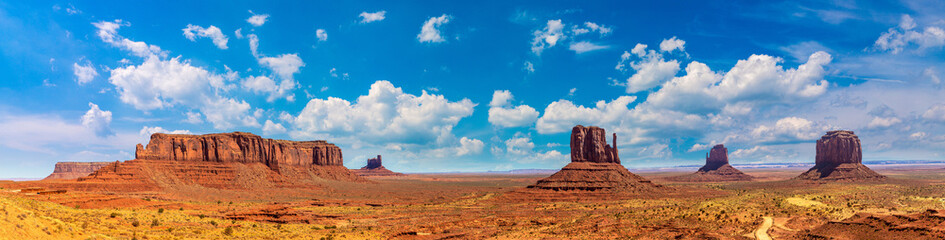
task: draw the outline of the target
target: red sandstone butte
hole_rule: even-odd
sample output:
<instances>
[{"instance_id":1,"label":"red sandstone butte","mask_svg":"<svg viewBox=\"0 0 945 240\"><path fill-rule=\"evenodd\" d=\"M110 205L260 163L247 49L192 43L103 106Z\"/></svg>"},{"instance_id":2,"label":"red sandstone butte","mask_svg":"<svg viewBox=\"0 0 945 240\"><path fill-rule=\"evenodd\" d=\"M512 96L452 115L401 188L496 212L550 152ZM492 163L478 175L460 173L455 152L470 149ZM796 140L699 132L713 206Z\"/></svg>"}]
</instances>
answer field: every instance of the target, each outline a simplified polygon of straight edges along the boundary
<instances>
[{"instance_id":1,"label":"red sandstone butte","mask_svg":"<svg viewBox=\"0 0 945 240\"><path fill-rule=\"evenodd\" d=\"M616 146L616 134L613 135L613 146L607 144L605 130L595 126L585 127L577 124L572 130L570 146L571 146L571 163L549 177L539 180L536 184L528 186L529 189L534 189L560 191L576 190L581 191L611 191L635 193L645 193L655 191L663 187L630 172L621 165Z\"/></svg>"},{"instance_id":2,"label":"red sandstone butte","mask_svg":"<svg viewBox=\"0 0 945 240\"><path fill-rule=\"evenodd\" d=\"M113 163L98 170L87 177L80 178L79 182L118 183L138 184L132 189L139 190L151 190L161 186L190 185L198 185L214 188L252 188L256 186L291 187L303 187L317 185L316 180L323 179L346 181L367 181L343 167L342 149L325 141L296 141L268 139L249 133L235 132L199 135L170 134L154 133L146 147L138 143L134 160Z\"/></svg>"},{"instance_id":3,"label":"red sandstone butte","mask_svg":"<svg viewBox=\"0 0 945 240\"><path fill-rule=\"evenodd\" d=\"M162 160L196 162L247 163L262 163L277 171L281 165L292 166L343 166L342 149L325 141L296 141L268 139L249 133L239 132L228 133L197 135L169 134L157 133L153 134L147 148L138 143L136 150L136 159L145 160Z\"/></svg>"},{"instance_id":4,"label":"red sandstone butte","mask_svg":"<svg viewBox=\"0 0 945 240\"><path fill-rule=\"evenodd\" d=\"M382 164L382 158L380 154L375 158L371 158L367 160L367 165L359 169L352 169L352 171L361 176L401 176L405 174L394 172L385 168Z\"/></svg>"},{"instance_id":5,"label":"red sandstone butte","mask_svg":"<svg viewBox=\"0 0 945 240\"><path fill-rule=\"evenodd\" d=\"M101 168L113 162L56 162L54 170L50 175L42 180L69 180L87 176L92 173Z\"/></svg>"},{"instance_id":6,"label":"red sandstone butte","mask_svg":"<svg viewBox=\"0 0 945 240\"><path fill-rule=\"evenodd\" d=\"M860 141L853 131L839 130L837 131L830 131L816 142L816 155L815 166L795 178L801 180L830 181L851 181L874 180L882 180L887 178L875 172L862 164L862 154Z\"/></svg>"},{"instance_id":7,"label":"red sandstone butte","mask_svg":"<svg viewBox=\"0 0 945 240\"><path fill-rule=\"evenodd\" d=\"M706 164L696 172L691 174L670 178L668 179L675 181L702 182L733 181L748 181L752 180L752 177L736 169L729 164L727 153L727 149L722 144L718 144L710 150L706 157Z\"/></svg>"}]
</instances>

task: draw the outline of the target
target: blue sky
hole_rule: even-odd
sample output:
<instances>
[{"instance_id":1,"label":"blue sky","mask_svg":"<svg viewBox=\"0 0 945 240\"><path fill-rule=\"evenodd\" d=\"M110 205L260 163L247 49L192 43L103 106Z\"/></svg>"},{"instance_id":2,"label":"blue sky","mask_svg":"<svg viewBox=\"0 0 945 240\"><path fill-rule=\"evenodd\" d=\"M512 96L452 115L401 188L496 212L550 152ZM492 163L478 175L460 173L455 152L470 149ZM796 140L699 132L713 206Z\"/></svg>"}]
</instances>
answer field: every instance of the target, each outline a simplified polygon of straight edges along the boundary
<instances>
[{"instance_id":1,"label":"blue sky","mask_svg":"<svg viewBox=\"0 0 945 240\"><path fill-rule=\"evenodd\" d=\"M523 168L559 168L569 161L568 133L575 124L597 125L617 134L623 164L631 168L700 164L711 144L726 143L733 163L813 162L814 141L830 129L851 129L861 137L865 159L942 160L945 147L945 51L945 3L933 1L688 2L631 3L622 1L564 2L555 1L415 2L287 2L279 4L204 1L198 2L13 1L0 3L0 110L0 164L2 177L40 177L49 173L56 161L109 161L133 159L134 147L155 132L202 133L245 131L271 138L302 140L326 139L343 147L346 167L362 167L369 156L383 154L387 168L404 172L509 170Z\"/></svg>"}]
</instances>

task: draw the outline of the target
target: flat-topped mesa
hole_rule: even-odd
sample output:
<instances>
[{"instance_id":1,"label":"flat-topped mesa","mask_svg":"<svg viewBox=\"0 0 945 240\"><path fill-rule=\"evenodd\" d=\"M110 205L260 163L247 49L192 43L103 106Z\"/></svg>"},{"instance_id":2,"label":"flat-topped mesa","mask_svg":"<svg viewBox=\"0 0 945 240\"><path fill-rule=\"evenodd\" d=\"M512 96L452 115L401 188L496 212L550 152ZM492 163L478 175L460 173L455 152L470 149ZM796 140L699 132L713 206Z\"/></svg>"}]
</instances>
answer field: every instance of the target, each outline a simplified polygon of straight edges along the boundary
<instances>
[{"instance_id":1,"label":"flat-topped mesa","mask_svg":"<svg viewBox=\"0 0 945 240\"><path fill-rule=\"evenodd\" d=\"M340 148L325 141L296 141L268 139L249 133L241 132L195 135L153 133L147 147L137 144L136 159L147 160L235 163L262 163L277 171L280 165L295 166L343 166L342 152Z\"/></svg>"},{"instance_id":2,"label":"flat-topped mesa","mask_svg":"<svg viewBox=\"0 0 945 240\"><path fill-rule=\"evenodd\" d=\"M381 155L377 155L377 157L375 158L371 158L367 160L367 165L361 169L374 169L382 167L382 159Z\"/></svg>"},{"instance_id":3,"label":"flat-topped mesa","mask_svg":"<svg viewBox=\"0 0 945 240\"><path fill-rule=\"evenodd\" d=\"M887 178L879 174L862 164L862 153L860 141L853 131L839 130L837 131L829 131L820 139L816 142L816 155L815 166L799 176L795 179L822 181L850 181L873 180L882 180Z\"/></svg>"},{"instance_id":4,"label":"flat-topped mesa","mask_svg":"<svg viewBox=\"0 0 945 240\"><path fill-rule=\"evenodd\" d=\"M611 163L620 163L619 155L616 146L616 134L613 134L613 145L607 144L606 137L606 132L604 129L594 126L585 127L581 125L577 125L572 130L570 146L571 146L571 162L578 162Z\"/></svg>"},{"instance_id":5,"label":"flat-topped mesa","mask_svg":"<svg viewBox=\"0 0 945 240\"><path fill-rule=\"evenodd\" d=\"M862 163L862 154L860 141L853 131L839 130L827 132L821 139L817 140L816 149L816 165L836 165L844 163Z\"/></svg>"},{"instance_id":6,"label":"flat-topped mesa","mask_svg":"<svg viewBox=\"0 0 945 240\"><path fill-rule=\"evenodd\" d=\"M64 180L75 179L86 176L107 165L113 162L57 162L54 169L53 173L42 180Z\"/></svg>"}]
</instances>

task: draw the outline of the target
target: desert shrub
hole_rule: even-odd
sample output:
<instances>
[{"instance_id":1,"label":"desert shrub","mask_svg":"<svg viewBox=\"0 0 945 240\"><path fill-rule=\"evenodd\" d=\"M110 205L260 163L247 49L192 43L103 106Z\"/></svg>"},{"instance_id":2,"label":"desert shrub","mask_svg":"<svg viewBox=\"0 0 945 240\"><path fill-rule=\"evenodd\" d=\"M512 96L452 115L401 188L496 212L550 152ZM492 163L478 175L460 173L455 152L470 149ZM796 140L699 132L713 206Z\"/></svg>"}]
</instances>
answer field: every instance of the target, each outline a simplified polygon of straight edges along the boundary
<instances>
[{"instance_id":1,"label":"desert shrub","mask_svg":"<svg viewBox=\"0 0 945 240\"><path fill-rule=\"evenodd\" d=\"M155 219L153 220L152 221L151 226L154 227L156 227L160 225L159 220Z\"/></svg>"},{"instance_id":2,"label":"desert shrub","mask_svg":"<svg viewBox=\"0 0 945 240\"><path fill-rule=\"evenodd\" d=\"M200 214L197 216L201 219L203 219L207 216L204 214Z\"/></svg>"},{"instance_id":3,"label":"desert shrub","mask_svg":"<svg viewBox=\"0 0 945 240\"><path fill-rule=\"evenodd\" d=\"M137 227L140 226L140 222L136 219L133 219L131 224L132 224L133 227Z\"/></svg>"},{"instance_id":4,"label":"desert shrub","mask_svg":"<svg viewBox=\"0 0 945 240\"><path fill-rule=\"evenodd\" d=\"M211 223L210 224L214 226L216 226L219 224L215 221L213 220L209 222Z\"/></svg>"},{"instance_id":5,"label":"desert shrub","mask_svg":"<svg viewBox=\"0 0 945 240\"><path fill-rule=\"evenodd\" d=\"M115 218L119 216L120 216L120 214L115 212L112 212L110 215L111 218Z\"/></svg>"},{"instance_id":6,"label":"desert shrub","mask_svg":"<svg viewBox=\"0 0 945 240\"><path fill-rule=\"evenodd\" d=\"M224 229L223 233L224 235L231 236L233 233L233 229L232 227L228 227Z\"/></svg>"},{"instance_id":7,"label":"desert shrub","mask_svg":"<svg viewBox=\"0 0 945 240\"><path fill-rule=\"evenodd\" d=\"M159 208L157 212L159 213L163 213L164 211L164 209L163 208Z\"/></svg>"},{"instance_id":8,"label":"desert shrub","mask_svg":"<svg viewBox=\"0 0 945 240\"><path fill-rule=\"evenodd\" d=\"M178 209L181 211L185 210L181 207Z\"/></svg>"},{"instance_id":9,"label":"desert shrub","mask_svg":"<svg viewBox=\"0 0 945 240\"><path fill-rule=\"evenodd\" d=\"M335 229L338 227L334 226L326 226L323 228L328 229Z\"/></svg>"}]
</instances>

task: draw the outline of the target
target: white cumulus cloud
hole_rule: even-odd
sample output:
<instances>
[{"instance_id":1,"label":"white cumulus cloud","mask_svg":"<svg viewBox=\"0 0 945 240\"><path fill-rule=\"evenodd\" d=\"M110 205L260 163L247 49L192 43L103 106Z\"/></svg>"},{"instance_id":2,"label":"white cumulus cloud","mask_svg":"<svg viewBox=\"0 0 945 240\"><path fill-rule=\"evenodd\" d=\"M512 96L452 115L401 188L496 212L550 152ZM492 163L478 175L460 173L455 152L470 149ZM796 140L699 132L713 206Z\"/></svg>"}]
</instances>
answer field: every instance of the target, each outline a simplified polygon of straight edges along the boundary
<instances>
[{"instance_id":1,"label":"white cumulus cloud","mask_svg":"<svg viewBox=\"0 0 945 240\"><path fill-rule=\"evenodd\" d=\"M91 103L88 104L90 108L81 118L81 122L85 127L93 130L97 136L104 137L109 136L114 134L110 127L110 123L112 119L112 111L104 111L100 109L98 105Z\"/></svg>"},{"instance_id":2,"label":"white cumulus cloud","mask_svg":"<svg viewBox=\"0 0 945 240\"><path fill-rule=\"evenodd\" d=\"M421 32L416 36L421 43L425 42L436 43L446 41L441 35L443 26L449 22L452 17L446 14L444 14L438 17L432 17L425 22L421 28Z\"/></svg>"},{"instance_id":3,"label":"white cumulus cloud","mask_svg":"<svg viewBox=\"0 0 945 240\"><path fill-rule=\"evenodd\" d=\"M293 129L289 134L295 138L323 138L330 135L339 138L350 137L352 141L376 144L394 144L417 147L427 147L432 144L442 146L449 145L456 140L452 133L452 129L462 119L471 115L476 104L468 99L453 102L440 95L430 94L423 90L420 96L406 93L400 88L396 87L390 82L381 80L372 84L368 94L360 96L353 103L343 99L332 97L324 99L312 99L293 121Z\"/></svg>"},{"instance_id":4,"label":"white cumulus cloud","mask_svg":"<svg viewBox=\"0 0 945 240\"><path fill-rule=\"evenodd\" d=\"M269 15L267 14L255 14L251 11L249 13L254 14L246 20L249 23L256 27L259 27L263 25L268 19Z\"/></svg>"},{"instance_id":5,"label":"white cumulus cloud","mask_svg":"<svg viewBox=\"0 0 945 240\"><path fill-rule=\"evenodd\" d=\"M490 103L489 116L488 121L496 126L505 127L516 127L529 125L535 122L539 114L534 108L526 105L512 106L511 101L513 98L512 94L507 90L498 90L494 92L492 101Z\"/></svg>"},{"instance_id":6,"label":"white cumulus cloud","mask_svg":"<svg viewBox=\"0 0 945 240\"><path fill-rule=\"evenodd\" d=\"M316 32L316 36L319 42L320 41L327 41L328 37L326 30L322 29L317 29Z\"/></svg>"},{"instance_id":7,"label":"white cumulus cloud","mask_svg":"<svg viewBox=\"0 0 945 240\"><path fill-rule=\"evenodd\" d=\"M83 85L92 81L99 74L90 62L84 65L79 65L78 63L74 63L73 68L73 72L75 77L75 81L80 85Z\"/></svg>"},{"instance_id":8,"label":"white cumulus cloud","mask_svg":"<svg viewBox=\"0 0 945 240\"><path fill-rule=\"evenodd\" d=\"M201 27L196 25L188 24L186 28L182 29L183 31L183 35L188 39L192 41L196 41L197 36L202 37L210 38L214 44L220 49L227 49L228 37L222 33L220 29L212 25L206 28Z\"/></svg>"},{"instance_id":9,"label":"white cumulus cloud","mask_svg":"<svg viewBox=\"0 0 945 240\"><path fill-rule=\"evenodd\" d=\"M372 12L374 13L363 12L358 15L361 19L360 23L367 23L384 20L385 18L386 11L381 10L383 11Z\"/></svg>"},{"instance_id":10,"label":"white cumulus cloud","mask_svg":"<svg viewBox=\"0 0 945 240\"><path fill-rule=\"evenodd\" d=\"M918 51L923 51L930 48L940 48L945 45L945 31L941 27L931 26L925 28L920 31L913 30L916 26L915 20L908 15L903 15L900 23L897 28L891 28L880 36L874 43L874 47L883 51L888 51L894 54L902 52L905 47L914 45Z\"/></svg>"}]
</instances>

